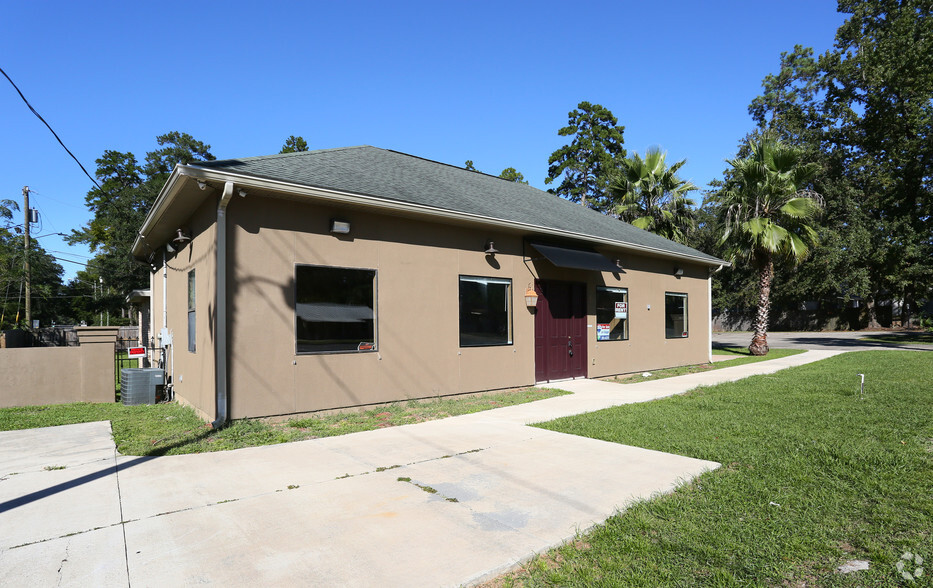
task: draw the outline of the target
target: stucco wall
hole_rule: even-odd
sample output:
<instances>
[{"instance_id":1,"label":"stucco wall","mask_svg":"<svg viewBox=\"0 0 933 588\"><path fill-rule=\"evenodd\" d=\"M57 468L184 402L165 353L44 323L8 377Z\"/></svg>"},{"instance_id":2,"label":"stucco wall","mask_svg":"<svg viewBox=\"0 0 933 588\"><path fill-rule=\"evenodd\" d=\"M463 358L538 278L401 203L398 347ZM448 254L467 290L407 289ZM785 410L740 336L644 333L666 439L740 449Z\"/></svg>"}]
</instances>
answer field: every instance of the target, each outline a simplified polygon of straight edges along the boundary
<instances>
[{"instance_id":1,"label":"stucco wall","mask_svg":"<svg viewBox=\"0 0 933 588\"><path fill-rule=\"evenodd\" d=\"M85 327L76 329L79 340L79 347L45 347L0 349L0 407L26 406L83 402L115 402L115 364L114 353L118 327Z\"/></svg>"},{"instance_id":2,"label":"stucco wall","mask_svg":"<svg viewBox=\"0 0 933 588\"><path fill-rule=\"evenodd\" d=\"M704 362L709 354L708 273L706 266L600 248L611 259L620 259L625 271L614 274L556 268L527 244L528 234L453 222L442 224L412 217L377 214L369 210L270 198L255 192L233 199L228 209L228 290L229 410L231 418L285 414L528 385L535 381L534 314L525 307L524 291L536 279L585 282L587 311L587 376L596 377ZM192 241L169 259L164 279L160 253L151 277L153 334L157 337L162 326L162 280L167 280L167 322L174 343L167 367L178 399L194 406L206 419L214 419L215 226L217 198L209 198L182 227L193 235ZM366 353L296 354L295 273L297 264L370 269L377 271L376 324L378 351ZM459 275L511 279L513 343L504 347L459 347ZM596 342L596 289L598 285L626 287L629 294L629 340ZM666 339L664 326L664 292L688 294L689 338ZM197 351L187 351L187 274L193 268L197 277ZM331 235L328 224L333 217L351 222L350 235ZM499 251L493 259L482 252L489 239ZM684 268L682 277L674 276L674 267Z\"/></svg>"},{"instance_id":3,"label":"stucco wall","mask_svg":"<svg viewBox=\"0 0 933 588\"><path fill-rule=\"evenodd\" d=\"M150 275L150 285L152 293L152 334L158 344L163 322L163 280L166 281L167 302L165 312L172 345L167 348L166 369L177 398L192 405L207 419L214 413L214 323L216 267L216 234L215 227L217 200L210 197L182 227L193 238L175 253L168 256L163 268L161 252L154 257L155 268ZM188 351L188 320L187 297L188 275L191 270L195 271L196 309L195 352Z\"/></svg>"},{"instance_id":4,"label":"stucco wall","mask_svg":"<svg viewBox=\"0 0 933 588\"><path fill-rule=\"evenodd\" d=\"M584 282L587 286L588 376L593 377L707 361L708 355L707 267L606 250L607 255L620 258L626 270L618 274L555 269L525 244L525 235L465 226L445 225L363 211L256 197L233 200L229 210L229 253L230 413L233 418L299 412L534 384L534 316L524 305L524 290L536 277ZM295 266L301 264L373 269L377 271L377 353L301 355L295 353ZM508 278L512 280L513 345L465 349L459 346L459 275ZM629 341L595 342L595 287L602 284L629 288L630 334ZM689 338L664 339L664 295L666 291L688 293ZM329 221L336 216L352 222L348 237L329 234ZM212 387L209 394L191 393L188 399L210 415L213 411ZM500 252L492 259L483 254L484 243L491 238ZM673 276L675 264L685 269L683 277ZM179 379L178 394L184 396L187 388Z\"/></svg>"}]
</instances>

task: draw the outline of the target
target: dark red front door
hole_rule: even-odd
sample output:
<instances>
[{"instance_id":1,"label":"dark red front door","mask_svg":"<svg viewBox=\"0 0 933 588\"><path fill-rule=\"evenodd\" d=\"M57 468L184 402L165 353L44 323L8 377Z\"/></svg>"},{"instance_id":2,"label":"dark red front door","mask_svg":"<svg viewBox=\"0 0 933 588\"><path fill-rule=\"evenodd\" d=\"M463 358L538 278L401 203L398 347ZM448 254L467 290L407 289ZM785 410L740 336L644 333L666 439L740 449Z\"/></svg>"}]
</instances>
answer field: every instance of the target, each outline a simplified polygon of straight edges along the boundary
<instances>
[{"instance_id":1,"label":"dark red front door","mask_svg":"<svg viewBox=\"0 0 933 588\"><path fill-rule=\"evenodd\" d=\"M585 284L576 282L536 281L535 287L539 296L535 317L535 381L546 381L586 376L586 321Z\"/></svg>"}]
</instances>

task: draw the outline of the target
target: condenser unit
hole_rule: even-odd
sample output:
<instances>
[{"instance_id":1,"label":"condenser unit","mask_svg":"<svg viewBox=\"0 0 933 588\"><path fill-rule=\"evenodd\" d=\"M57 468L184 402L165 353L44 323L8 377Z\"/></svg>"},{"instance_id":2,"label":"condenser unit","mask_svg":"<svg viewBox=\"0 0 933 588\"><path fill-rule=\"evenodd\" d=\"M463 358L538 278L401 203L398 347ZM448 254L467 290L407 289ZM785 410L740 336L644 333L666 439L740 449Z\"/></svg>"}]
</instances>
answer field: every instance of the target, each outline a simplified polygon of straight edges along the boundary
<instances>
[{"instance_id":1,"label":"condenser unit","mask_svg":"<svg viewBox=\"0 0 933 588\"><path fill-rule=\"evenodd\" d=\"M164 399L165 377L164 370L160 368L121 368L121 400L124 405L130 405L153 404Z\"/></svg>"}]
</instances>

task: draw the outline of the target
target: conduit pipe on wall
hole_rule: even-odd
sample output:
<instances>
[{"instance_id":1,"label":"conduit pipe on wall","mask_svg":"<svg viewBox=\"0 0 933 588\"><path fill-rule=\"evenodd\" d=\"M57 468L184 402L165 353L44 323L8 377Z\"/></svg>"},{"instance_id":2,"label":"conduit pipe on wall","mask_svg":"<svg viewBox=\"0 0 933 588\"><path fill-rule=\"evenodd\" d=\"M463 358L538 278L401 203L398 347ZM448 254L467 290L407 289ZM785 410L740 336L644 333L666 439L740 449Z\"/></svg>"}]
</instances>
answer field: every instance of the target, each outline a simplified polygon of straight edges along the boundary
<instances>
[{"instance_id":1,"label":"conduit pipe on wall","mask_svg":"<svg viewBox=\"0 0 933 588\"><path fill-rule=\"evenodd\" d=\"M167 346L171 348L171 356L168 360L171 364L169 381L170 399L174 399L174 368L173 341L169 334L167 324L167 253L163 247L162 254L162 328L160 332L160 337L161 355L160 359L164 370L166 362L165 353Z\"/></svg>"},{"instance_id":2,"label":"conduit pipe on wall","mask_svg":"<svg viewBox=\"0 0 933 588\"><path fill-rule=\"evenodd\" d=\"M216 238L216 289L215 360L215 419L211 424L214 429L220 429L227 423L228 417L227 356L227 332L226 243L226 209L234 193L234 183L229 181L224 184L223 192L217 209Z\"/></svg>"}]
</instances>

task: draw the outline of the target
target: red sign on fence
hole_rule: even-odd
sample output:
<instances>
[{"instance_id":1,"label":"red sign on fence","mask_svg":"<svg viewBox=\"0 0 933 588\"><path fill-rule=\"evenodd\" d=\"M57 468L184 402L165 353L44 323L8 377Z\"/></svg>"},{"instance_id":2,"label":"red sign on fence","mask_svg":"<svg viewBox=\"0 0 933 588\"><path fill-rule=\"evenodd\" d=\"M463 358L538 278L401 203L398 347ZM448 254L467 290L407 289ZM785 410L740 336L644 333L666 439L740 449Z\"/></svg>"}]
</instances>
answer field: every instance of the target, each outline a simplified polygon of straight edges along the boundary
<instances>
[{"instance_id":1,"label":"red sign on fence","mask_svg":"<svg viewBox=\"0 0 933 588\"><path fill-rule=\"evenodd\" d=\"M130 347L128 350L128 358L138 358L145 357L146 353L146 347Z\"/></svg>"}]
</instances>

